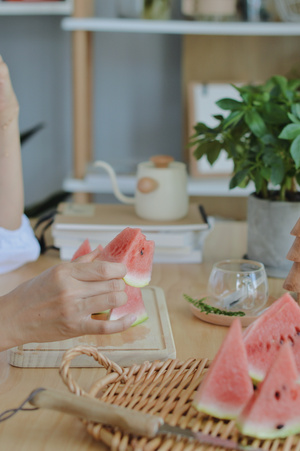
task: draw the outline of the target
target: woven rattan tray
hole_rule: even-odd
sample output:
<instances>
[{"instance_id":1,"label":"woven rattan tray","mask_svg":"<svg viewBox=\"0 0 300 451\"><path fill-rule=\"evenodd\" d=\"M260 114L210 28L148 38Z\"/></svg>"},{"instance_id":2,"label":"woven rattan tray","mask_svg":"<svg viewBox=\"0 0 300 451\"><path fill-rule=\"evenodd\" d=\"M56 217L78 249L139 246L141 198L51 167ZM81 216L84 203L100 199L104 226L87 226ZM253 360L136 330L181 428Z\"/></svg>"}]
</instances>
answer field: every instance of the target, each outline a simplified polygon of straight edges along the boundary
<instances>
[{"instance_id":1,"label":"woven rattan tray","mask_svg":"<svg viewBox=\"0 0 300 451\"><path fill-rule=\"evenodd\" d=\"M60 369L60 373L64 382L71 392L79 396L91 396L106 402L122 406L143 412L161 416L170 425L188 428L224 438L229 438L242 445L274 451L300 451L299 435L291 436L284 440L260 440L242 436L238 431L234 421L221 421L196 411L191 404L195 392L209 366L208 359L197 359L191 358L185 361L174 359L163 361L148 362L126 368L121 367L107 358L94 347L79 346L67 351L64 355ZM196 442L185 439L180 440L164 436L158 436L153 439L139 438L125 434L110 427L90 422L84 422L88 432L96 440L101 441L114 451L133 450L153 451L160 450L191 451L203 449L215 450L215 447L202 445ZM94 383L87 391L79 386L70 373L71 360L83 354L89 356L106 369L106 375Z\"/></svg>"}]
</instances>

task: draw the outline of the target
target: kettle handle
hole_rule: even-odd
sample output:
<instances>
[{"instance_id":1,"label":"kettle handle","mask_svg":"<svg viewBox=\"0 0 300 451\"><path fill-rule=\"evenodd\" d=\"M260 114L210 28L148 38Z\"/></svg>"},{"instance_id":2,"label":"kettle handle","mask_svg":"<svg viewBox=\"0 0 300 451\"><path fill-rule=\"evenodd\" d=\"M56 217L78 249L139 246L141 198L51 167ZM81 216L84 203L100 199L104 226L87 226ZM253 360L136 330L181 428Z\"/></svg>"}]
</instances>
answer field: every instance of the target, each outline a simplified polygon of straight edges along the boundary
<instances>
[{"instance_id":1,"label":"kettle handle","mask_svg":"<svg viewBox=\"0 0 300 451\"><path fill-rule=\"evenodd\" d=\"M135 203L135 199L136 198L123 195L119 189L115 172L113 168L107 163L103 161L94 161L94 166L97 167L101 167L106 170L109 175L111 179L113 190L115 195L117 199L124 203L129 204L133 204Z\"/></svg>"}]
</instances>

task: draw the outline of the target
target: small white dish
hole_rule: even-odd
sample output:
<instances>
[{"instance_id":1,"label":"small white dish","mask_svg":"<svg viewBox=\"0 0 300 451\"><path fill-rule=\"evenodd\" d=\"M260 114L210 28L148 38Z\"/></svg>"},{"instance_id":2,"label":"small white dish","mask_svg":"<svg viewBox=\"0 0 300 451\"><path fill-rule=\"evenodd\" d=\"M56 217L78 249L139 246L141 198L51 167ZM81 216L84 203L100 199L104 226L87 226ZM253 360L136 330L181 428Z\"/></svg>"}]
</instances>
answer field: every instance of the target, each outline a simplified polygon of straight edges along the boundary
<instances>
[{"instance_id":1,"label":"small white dish","mask_svg":"<svg viewBox=\"0 0 300 451\"><path fill-rule=\"evenodd\" d=\"M229 327L235 318L237 317L241 320L242 327L246 327L252 323L256 319L276 300L273 296L269 296L267 302L261 309L256 311L252 313L245 311L244 310L245 316L231 316L220 314L211 313L207 313L203 312L192 304L189 302L189 307L194 316L205 322L217 325ZM204 301L206 304L214 306L211 300L208 296L204 294L198 298L200 299L205 298ZM239 311L243 311L242 309Z\"/></svg>"}]
</instances>

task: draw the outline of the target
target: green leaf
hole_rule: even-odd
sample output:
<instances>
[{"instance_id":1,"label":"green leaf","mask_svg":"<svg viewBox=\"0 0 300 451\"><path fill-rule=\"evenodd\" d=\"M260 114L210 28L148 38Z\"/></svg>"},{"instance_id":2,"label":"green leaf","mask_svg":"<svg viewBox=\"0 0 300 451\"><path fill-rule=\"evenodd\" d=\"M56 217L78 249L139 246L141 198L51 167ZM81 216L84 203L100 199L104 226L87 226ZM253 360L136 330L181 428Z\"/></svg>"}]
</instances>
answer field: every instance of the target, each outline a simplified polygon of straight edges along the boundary
<instances>
[{"instance_id":1,"label":"green leaf","mask_svg":"<svg viewBox=\"0 0 300 451\"><path fill-rule=\"evenodd\" d=\"M248 177L248 169L242 169L244 170L237 171L234 175L230 181L229 188L232 189L242 184Z\"/></svg>"},{"instance_id":2,"label":"green leaf","mask_svg":"<svg viewBox=\"0 0 300 451\"><path fill-rule=\"evenodd\" d=\"M270 180L272 184L276 186L277 185L281 184L284 178L285 170L284 166L282 162L281 162L271 166L271 175Z\"/></svg>"},{"instance_id":3,"label":"green leaf","mask_svg":"<svg viewBox=\"0 0 300 451\"><path fill-rule=\"evenodd\" d=\"M261 110L261 115L263 116L266 123L275 124L284 124L287 122L288 118L286 111L281 106L277 105L272 102L268 102L270 103L265 104Z\"/></svg>"},{"instance_id":4,"label":"green leaf","mask_svg":"<svg viewBox=\"0 0 300 451\"><path fill-rule=\"evenodd\" d=\"M297 117L299 120L300 118L300 103L294 103L296 104L292 104L291 110L292 110L293 115Z\"/></svg>"},{"instance_id":5,"label":"green leaf","mask_svg":"<svg viewBox=\"0 0 300 451\"><path fill-rule=\"evenodd\" d=\"M289 125L285 126L279 135L279 138L282 139L292 140L296 138L296 137L300 135L300 124L287 124Z\"/></svg>"},{"instance_id":6,"label":"green leaf","mask_svg":"<svg viewBox=\"0 0 300 451\"><path fill-rule=\"evenodd\" d=\"M261 174L264 179L268 181L270 180L271 174L271 168L264 166L259 170L261 170Z\"/></svg>"},{"instance_id":7,"label":"green leaf","mask_svg":"<svg viewBox=\"0 0 300 451\"><path fill-rule=\"evenodd\" d=\"M290 148L290 152L295 163L297 170L300 166L300 135L296 137L292 143Z\"/></svg>"},{"instance_id":8,"label":"green leaf","mask_svg":"<svg viewBox=\"0 0 300 451\"><path fill-rule=\"evenodd\" d=\"M223 122L224 117L221 115L213 115L214 118L221 122L222 120Z\"/></svg>"},{"instance_id":9,"label":"green leaf","mask_svg":"<svg viewBox=\"0 0 300 451\"><path fill-rule=\"evenodd\" d=\"M259 193L261 190L263 185L264 179L259 171L260 170L256 170L254 176L254 180L256 192Z\"/></svg>"},{"instance_id":10,"label":"green leaf","mask_svg":"<svg viewBox=\"0 0 300 451\"><path fill-rule=\"evenodd\" d=\"M270 147L265 147L264 150L262 157L263 164L269 167L273 166L271 165L276 165L282 161L280 157L275 153L274 148Z\"/></svg>"},{"instance_id":11,"label":"green leaf","mask_svg":"<svg viewBox=\"0 0 300 451\"><path fill-rule=\"evenodd\" d=\"M194 127L195 130L197 134L201 135L202 134L211 133L215 130L214 129L209 127L205 124L201 122L198 122Z\"/></svg>"},{"instance_id":12,"label":"green leaf","mask_svg":"<svg viewBox=\"0 0 300 451\"><path fill-rule=\"evenodd\" d=\"M288 81L288 86L290 90L291 88L291 90L296 92L297 90L300 86L300 79L298 78L296 79L292 79Z\"/></svg>"},{"instance_id":13,"label":"green leaf","mask_svg":"<svg viewBox=\"0 0 300 451\"><path fill-rule=\"evenodd\" d=\"M288 88L288 81L286 77L280 75L276 75L272 77L272 80L280 87L281 91L285 96Z\"/></svg>"},{"instance_id":14,"label":"green leaf","mask_svg":"<svg viewBox=\"0 0 300 451\"><path fill-rule=\"evenodd\" d=\"M300 124L300 120L293 114L292 113L288 113L288 117L291 121L292 122L296 124Z\"/></svg>"},{"instance_id":15,"label":"green leaf","mask_svg":"<svg viewBox=\"0 0 300 451\"><path fill-rule=\"evenodd\" d=\"M215 103L222 109L225 110L233 110L231 111L237 110L241 110L244 106L242 102L237 101L233 99L227 98L223 98L225 99L221 99Z\"/></svg>"},{"instance_id":16,"label":"green leaf","mask_svg":"<svg viewBox=\"0 0 300 451\"><path fill-rule=\"evenodd\" d=\"M207 159L211 166L213 165L218 158L221 150L222 150L222 144L218 142L214 142L213 144L214 144L207 153Z\"/></svg>"},{"instance_id":17,"label":"green leaf","mask_svg":"<svg viewBox=\"0 0 300 451\"><path fill-rule=\"evenodd\" d=\"M260 138L263 144L268 145L273 145L275 146L277 141L275 137L272 134L268 133L267 134Z\"/></svg>"},{"instance_id":18,"label":"green leaf","mask_svg":"<svg viewBox=\"0 0 300 451\"><path fill-rule=\"evenodd\" d=\"M224 119L223 126L224 129L235 126L242 118L244 116L244 112L242 111L233 111L228 117Z\"/></svg>"},{"instance_id":19,"label":"green leaf","mask_svg":"<svg viewBox=\"0 0 300 451\"><path fill-rule=\"evenodd\" d=\"M199 160L200 159L205 155L207 155L208 160L212 166L213 162L214 163L218 156L222 148L222 144L218 141L204 141L200 143L199 143L198 147L195 149L194 154L195 158Z\"/></svg>"},{"instance_id":20,"label":"green leaf","mask_svg":"<svg viewBox=\"0 0 300 451\"><path fill-rule=\"evenodd\" d=\"M250 110L245 113L245 120L247 124L256 137L261 137L266 134L267 134L267 129L265 124L263 120L257 111L253 110Z\"/></svg>"}]
</instances>

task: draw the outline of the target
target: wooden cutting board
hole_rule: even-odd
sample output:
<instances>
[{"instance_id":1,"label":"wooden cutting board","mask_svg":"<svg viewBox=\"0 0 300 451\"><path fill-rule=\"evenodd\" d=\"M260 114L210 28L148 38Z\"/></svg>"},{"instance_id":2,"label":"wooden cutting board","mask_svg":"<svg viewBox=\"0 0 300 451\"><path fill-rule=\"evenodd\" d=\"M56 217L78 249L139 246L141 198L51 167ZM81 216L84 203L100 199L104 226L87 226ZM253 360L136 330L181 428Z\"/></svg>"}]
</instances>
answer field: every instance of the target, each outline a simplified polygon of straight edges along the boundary
<instances>
[{"instance_id":1,"label":"wooden cutting board","mask_svg":"<svg viewBox=\"0 0 300 451\"><path fill-rule=\"evenodd\" d=\"M62 357L65 351L79 345L95 346L111 360L123 366L129 366L135 364L142 364L144 361L165 360L176 357L176 353L169 317L163 290L161 288L153 286L149 286L142 289L143 300L149 317L146 321L139 325L132 327L121 333L109 335L101 335L83 336L72 339L48 343L31 343L11 349L9 353L9 363L14 366L21 367L59 367L61 363ZM99 364L83 354L72 362L72 366L77 367L99 367Z\"/></svg>"}]
</instances>

